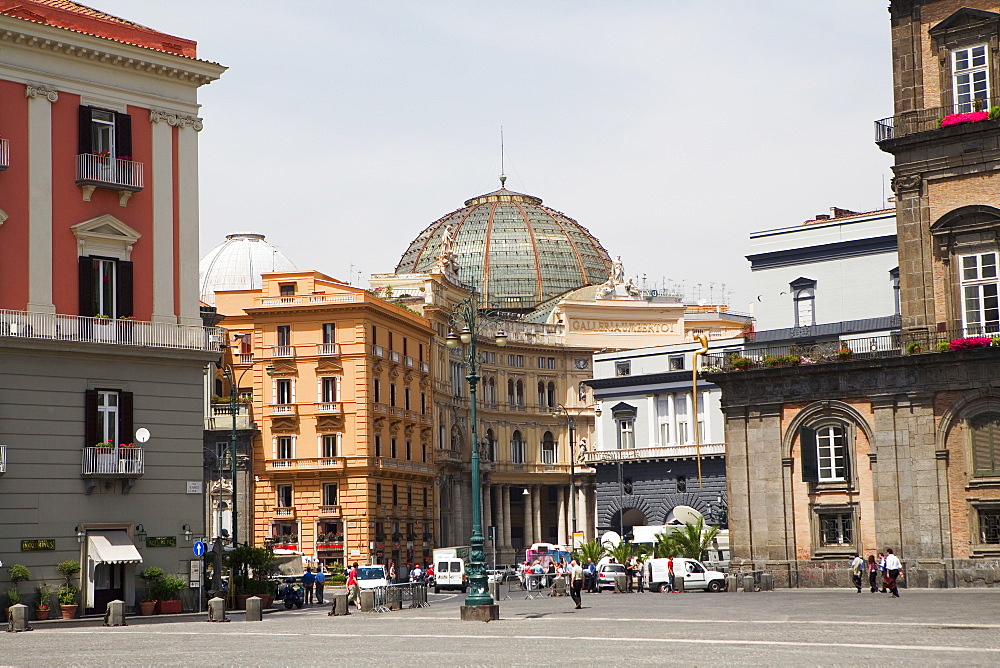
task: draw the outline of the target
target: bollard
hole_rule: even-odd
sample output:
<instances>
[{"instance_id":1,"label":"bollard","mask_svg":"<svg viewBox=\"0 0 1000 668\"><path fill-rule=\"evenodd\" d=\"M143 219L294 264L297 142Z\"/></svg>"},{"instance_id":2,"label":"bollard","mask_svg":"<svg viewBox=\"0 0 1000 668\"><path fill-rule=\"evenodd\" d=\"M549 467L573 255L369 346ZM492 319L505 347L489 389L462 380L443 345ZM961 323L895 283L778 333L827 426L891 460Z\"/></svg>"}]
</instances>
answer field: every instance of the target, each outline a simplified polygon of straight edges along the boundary
<instances>
[{"instance_id":1,"label":"bollard","mask_svg":"<svg viewBox=\"0 0 1000 668\"><path fill-rule=\"evenodd\" d=\"M553 596L567 596L567 591L566 581L563 576L559 576L555 578L553 588Z\"/></svg>"},{"instance_id":2,"label":"bollard","mask_svg":"<svg viewBox=\"0 0 1000 668\"><path fill-rule=\"evenodd\" d=\"M104 619L104 626L109 627L125 626L124 602L120 600L115 600L108 602Z\"/></svg>"},{"instance_id":3,"label":"bollard","mask_svg":"<svg viewBox=\"0 0 1000 668\"><path fill-rule=\"evenodd\" d=\"M726 577L726 591L730 593L734 593L738 591L739 587L739 582L736 576L731 575Z\"/></svg>"},{"instance_id":4,"label":"bollard","mask_svg":"<svg viewBox=\"0 0 1000 668\"><path fill-rule=\"evenodd\" d=\"M501 586L499 581L495 580L488 581L488 591L491 597L496 601L501 600L500 590ZM413 600L416 604L416 595Z\"/></svg>"},{"instance_id":5,"label":"bollard","mask_svg":"<svg viewBox=\"0 0 1000 668\"><path fill-rule=\"evenodd\" d=\"M348 593L337 593L333 595L331 611L327 616L341 616L349 614Z\"/></svg>"},{"instance_id":6,"label":"bollard","mask_svg":"<svg viewBox=\"0 0 1000 668\"><path fill-rule=\"evenodd\" d=\"M774 587L773 582L773 575L769 573L761 573L760 591L773 591Z\"/></svg>"},{"instance_id":7,"label":"bollard","mask_svg":"<svg viewBox=\"0 0 1000 668\"><path fill-rule=\"evenodd\" d=\"M218 597L214 597L208 601L208 617L207 621L212 622L229 622L225 612L225 599Z\"/></svg>"},{"instance_id":8,"label":"bollard","mask_svg":"<svg viewBox=\"0 0 1000 668\"><path fill-rule=\"evenodd\" d=\"M28 625L27 618L28 607L22 604L17 604L8 608L8 632L17 632L30 631L33 629Z\"/></svg>"},{"instance_id":9,"label":"bollard","mask_svg":"<svg viewBox=\"0 0 1000 668\"><path fill-rule=\"evenodd\" d=\"M262 621L262 599L258 596L252 596L246 600L246 610L245 621L250 622L258 622Z\"/></svg>"},{"instance_id":10,"label":"bollard","mask_svg":"<svg viewBox=\"0 0 1000 668\"><path fill-rule=\"evenodd\" d=\"M374 591L369 589L370 590L361 590L360 594L361 606L361 610L364 612L372 612L374 609Z\"/></svg>"},{"instance_id":11,"label":"bollard","mask_svg":"<svg viewBox=\"0 0 1000 668\"><path fill-rule=\"evenodd\" d=\"M675 591L679 593L683 593L686 591L684 578L681 576L675 576Z\"/></svg>"},{"instance_id":12,"label":"bollard","mask_svg":"<svg viewBox=\"0 0 1000 668\"><path fill-rule=\"evenodd\" d=\"M623 574L616 574L614 577L615 586L614 593L625 593L626 587L626 576Z\"/></svg>"},{"instance_id":13,"label":"bollard","mask_svg":"<svg viewBox=\"0 0 1000 668\"><path fill-rule=\"evenodd\" d=\"M753 575L748 575L743 577L743 591L749 593L755 591L755 581Z\"/></svg>"}]
</instances>

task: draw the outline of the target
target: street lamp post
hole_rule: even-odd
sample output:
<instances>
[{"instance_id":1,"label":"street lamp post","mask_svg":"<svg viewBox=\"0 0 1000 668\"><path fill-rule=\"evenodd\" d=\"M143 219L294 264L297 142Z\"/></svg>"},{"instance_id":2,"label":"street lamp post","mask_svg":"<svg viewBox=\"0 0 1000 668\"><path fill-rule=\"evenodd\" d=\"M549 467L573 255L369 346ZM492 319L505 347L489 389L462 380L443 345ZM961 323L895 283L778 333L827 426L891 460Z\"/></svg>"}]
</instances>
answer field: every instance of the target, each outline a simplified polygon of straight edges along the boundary
<instances>
[{"instance_id":1,"label":"street lamp post","mask_svg":"<svg viewBox=\"0 0 1000 668\"><path fill-rule=\"evenodd\" d=\"M232 504L231 512L232 524L232 542L234 547L238 545L238 530L237 475L238 468L237 447L237 421L236 396L237 388L243 377L252 367L246 368L237 379L231 365L227 364L224 367L224 375L228 376L230 381L230 407L232 422L230 445L231 469ZM246 335L237 334L233 338L240 342ZM221 519L220 521L220 534L221 532Z\"/></svg>"},{"instance_id":2,"label":"street lamp post","mask_svg":"<svg viewBox=\"0 0 1000 668\"><path fill-rule=\"evenodd\" d=\"M585 411L589 409L589 406L575 409L568 409L563 404L558 404L556 408L555 414L564 414L567 416L569 435L569 443L571 507L571 531L570 545L574 547L573 543L577 529L577 491L575 481L575 447L576 443L575 436L576 432L575 425L575 419ZM571 413L570 410L575 410L575 413Z\"/></svg>"},{"instance_id":3,"label":"street lamp post","mask_svg":"<svg viewBox=\"0 0 1000 668\"><path fill-rule=\"evenodd\" d=\"M463 345L468 369L467 381L470 387L472 510L472 535L470 541L470 562L467 569L470 589L461 613L463 620L478 621L488 621L499 617L493 598L488 593L481 510L482 505L477 422L477 387L479 380L476 335L492 319L480 313L478 295L474 291L469 297L458 304L450 316L451 331L446 339L446 346L453 349ZM506 346L506 336L501 328L495 333L495 341L498 346Z\"/></svg>"}]
</instances>

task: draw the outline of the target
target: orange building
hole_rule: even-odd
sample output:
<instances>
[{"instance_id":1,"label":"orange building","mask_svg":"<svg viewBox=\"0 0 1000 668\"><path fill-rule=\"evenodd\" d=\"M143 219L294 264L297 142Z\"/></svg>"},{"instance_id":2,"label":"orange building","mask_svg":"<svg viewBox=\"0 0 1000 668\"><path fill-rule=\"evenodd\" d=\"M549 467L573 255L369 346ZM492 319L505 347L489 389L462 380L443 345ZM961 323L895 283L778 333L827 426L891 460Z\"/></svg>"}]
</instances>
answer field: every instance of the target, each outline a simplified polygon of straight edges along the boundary
<instances>
[{"instance_id":1,"label":"orange building","mask_svg":"<svg viewBox=\"0 0 1000 668\"><path fill-rule=\"evenodd\" d=\"M324 562L384 560L409 561L429 558L433 538L434 474L432 459L429 360L431 329L426 318L314 270L264 273L260 290L217 291L216 306L233 338L232 362L240 396L252 395L252 411L259 430L252 451L252 544L272 544L277 554L302 554Z\"/></svg>"}]
</instances>

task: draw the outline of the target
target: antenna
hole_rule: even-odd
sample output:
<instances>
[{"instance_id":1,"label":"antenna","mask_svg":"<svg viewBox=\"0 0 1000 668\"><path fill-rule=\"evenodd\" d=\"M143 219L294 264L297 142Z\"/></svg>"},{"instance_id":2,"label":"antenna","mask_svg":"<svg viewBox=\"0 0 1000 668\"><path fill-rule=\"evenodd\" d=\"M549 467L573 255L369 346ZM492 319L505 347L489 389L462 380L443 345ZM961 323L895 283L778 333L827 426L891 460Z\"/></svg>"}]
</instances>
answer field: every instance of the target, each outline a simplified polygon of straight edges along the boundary
<instances>
[{"instance_id":1,"label":"antenna","mask_svg":"<svg viewBox=\"0 0 1000 668\"><path fill-rule=\"evenodd\" d=\"M501 151L501 172L500 176L501 186L503 189L506 179L504 167L504 140L503 127L501 124L500 129Z\"/></svg>"}]
</instances>

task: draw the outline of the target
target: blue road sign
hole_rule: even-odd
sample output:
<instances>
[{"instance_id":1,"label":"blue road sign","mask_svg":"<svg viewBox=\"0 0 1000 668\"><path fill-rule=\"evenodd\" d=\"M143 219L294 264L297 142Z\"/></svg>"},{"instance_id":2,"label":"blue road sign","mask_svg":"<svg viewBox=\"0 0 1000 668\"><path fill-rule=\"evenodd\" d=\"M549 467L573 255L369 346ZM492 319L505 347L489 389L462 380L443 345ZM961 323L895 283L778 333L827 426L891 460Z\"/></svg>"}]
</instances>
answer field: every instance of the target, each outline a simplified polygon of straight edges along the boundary
<instances>
[{"instance_id":1,"label":"blue road sign","mask_svg":"<svg viewBox=\"0 0 1000 668\"><path fill-rule=\"evenodd\" d=\"M204 555L206 551L206 546L204 542L198 541L193 544L193 549L194 555L200 557Z\"/></svg>"}]
</instances>

